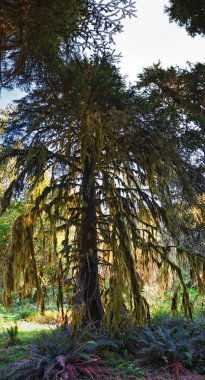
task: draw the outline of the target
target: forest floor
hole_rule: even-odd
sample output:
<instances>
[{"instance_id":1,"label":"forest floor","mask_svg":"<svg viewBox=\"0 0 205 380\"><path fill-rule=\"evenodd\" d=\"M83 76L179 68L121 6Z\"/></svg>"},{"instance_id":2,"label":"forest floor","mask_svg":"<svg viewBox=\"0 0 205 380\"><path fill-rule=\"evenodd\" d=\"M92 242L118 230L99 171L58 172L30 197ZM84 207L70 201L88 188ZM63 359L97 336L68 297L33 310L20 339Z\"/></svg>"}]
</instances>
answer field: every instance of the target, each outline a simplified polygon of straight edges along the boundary
<instances>
[{"instance_id":1,"label":"forest floor","mask_svg":"<svg viewBox=\"0 0 205 380\"><path fill-rule=\"evenodd\" d=\"M132 353L128 352L129 346L122 352L104 351L100 358L100 364L110 372L99 377L95 377L92 373L90 377L78 374L77 379L92 379L135 380L137 379L146 380L205 380L205 374L196 373L193 364L191 369L187 369L177 361L173 363L166 363L158 357L143 362ZM20 319L18 313L14 314L4 311L0 312L0 369L10 366L22 359L26 358L31 343L35 338L45 334L50 335L53 330L55 330L58 323L51 315L43 320L38 314L35 318L24 317L28 320ZM15 334L15 325L17 325L17 331ZM0 380L4 379L0 373ZM49 377L49 379L54 379L54 377ZM22 377L22 380L26 379ZM205 362L204 369L205 371Z\"/></svg>"}]
</instances>

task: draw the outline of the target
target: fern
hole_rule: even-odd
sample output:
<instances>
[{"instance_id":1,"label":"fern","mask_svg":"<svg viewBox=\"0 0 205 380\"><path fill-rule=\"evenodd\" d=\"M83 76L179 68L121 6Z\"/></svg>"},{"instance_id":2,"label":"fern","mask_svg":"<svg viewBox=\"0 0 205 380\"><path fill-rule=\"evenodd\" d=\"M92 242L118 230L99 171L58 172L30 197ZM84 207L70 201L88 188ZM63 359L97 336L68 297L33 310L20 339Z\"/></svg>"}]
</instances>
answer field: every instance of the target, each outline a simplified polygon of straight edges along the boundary
<instances>
[{"instance_id":1,"label":"fern","mask_svg":"<svg viewBox=\"0 0 205 380\"><path fill-rule=\"evenodd\" d=\"M151 327L133 327L131 331L123 331L121 336L112 340L103 329L101 332L91 328L79 329L78 336L72 337L72 333L69 327L64 330L58 329L50 334L43 334L34 340L31 345L26 359L20 361L13 364L12 369L9 365L0 374L0 378L6 380L18 380L34 378L36 380L48 380L57 378L75 380L85 376L95 379L100 379L104 376L112 377L107 365L106 360L102 360L103 356L109 357L126 351L131 352L134 363L148 363L154 366L158 364L168 366L173 369L176 376L182 375L186 373L186 369L194 369L201 373L205 372L204 364L205 362L205 320L199 320L192 322L188 321L183 318L166 318L168 319L155 320ZM110 368L114 369L113 364Z\"/></svg>"},{"instance_id":2,"label":"fern","mask_svg":"<svg viewBox=\"0 0 205 380\"><path fill-rule=\"evenodd\" d=\"M110 374L109 370L100 365L101 357L95 354L106 347L114 349L119 347L110 339L106 335L101 335L101 339L97 339L99 336L93 330L83 329L81 331L75 339L72 336L71 330L68 326L65 330L60 329L60 328L50 334L42 334L34 339L30 347L29 356L28 360L22 360L14 364L13 368L7 367L1 372L4 380L18 380L34 378L37 380L63 379L76 380L78 379L78 374L89 376L95 379L100 379L103 374Z\"/></svg>"},{"instance_id":3,"label":"fern","mask_svg":"<svg viewBox=\"0 0 205 380\"><path fill-rule=\"evenodd\" d=\"M19 343L18 334L18 327L16 323L14 326L9 326L11 327L6 328L6 331L4 335L5 335L6 339L4 345L4 347L6 347L18 344Z\"/></svg>"},{"instance_id":4,"label":"fern","mask_svg":"<svg viewBox=\"0 0 205 380\"><path fill-rule=\"evenodd\" d=\"M155 324L151 327L133 328L132 332L128 333L126 338L123 342L123 346L135 356L140 363L148 363L155 365L159 363L172 366L174 371L176 372L178 367L178 373L185 373L184 368L191 368L196 369L200 372L204 373L205 371L204 365L205 361L205 321L201 320L190 322L183 318L166 318L155 320Z\"/></svg>"}]
</instances>

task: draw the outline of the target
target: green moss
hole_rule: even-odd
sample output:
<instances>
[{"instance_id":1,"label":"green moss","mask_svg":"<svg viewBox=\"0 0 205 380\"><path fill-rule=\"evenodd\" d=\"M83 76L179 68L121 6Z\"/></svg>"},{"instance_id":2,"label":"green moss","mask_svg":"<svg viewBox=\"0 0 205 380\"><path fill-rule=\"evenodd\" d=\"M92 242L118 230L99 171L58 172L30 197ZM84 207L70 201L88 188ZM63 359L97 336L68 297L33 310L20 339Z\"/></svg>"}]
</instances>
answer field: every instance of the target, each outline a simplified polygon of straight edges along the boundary
<instances>
[{"instance_id":1,"label":"green moss","mask_svg":"<svg viewBox=\"0 0 205 380\"><path fill-rule=\"evenodd\" d=\"M144 377L145 373L143 369L137 367L133 361L133 359L129 358L130 357L126 355L122 355L114 353L110 353L107 357L103 359L102 363L104 367L109 368L116 376L120 374L120 375L122 379L126 379L129 377L127 376Z\"/></svg>"}]
</instances>

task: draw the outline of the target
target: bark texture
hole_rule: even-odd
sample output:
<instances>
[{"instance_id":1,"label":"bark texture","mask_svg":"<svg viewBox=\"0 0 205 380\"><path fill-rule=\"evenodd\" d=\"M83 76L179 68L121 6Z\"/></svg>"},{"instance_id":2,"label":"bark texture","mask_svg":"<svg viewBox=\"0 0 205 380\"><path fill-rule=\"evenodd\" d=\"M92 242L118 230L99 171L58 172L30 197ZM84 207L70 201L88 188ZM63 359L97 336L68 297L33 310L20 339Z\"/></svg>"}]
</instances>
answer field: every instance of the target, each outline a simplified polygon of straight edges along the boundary
<instances>
[{"instance_id":1,"label":"bark texture","mask_svg":"<svg viewBox=\"0 0 205 380\"><path fill-rule=\"evenodd\" d=\"M93 160L88 157L85 160L82 185L82 196L84 204L83 208L81 232L80 262L80 270L79 277L80 287L82 291L82 299L86 306L86 311L84 319L84 322L91 321L98 325L102 319L104 314L101 299L98 276L98 256L97 241L96 218L96 193L95 189L94 166Z\"/></svg>"}]
</instances>

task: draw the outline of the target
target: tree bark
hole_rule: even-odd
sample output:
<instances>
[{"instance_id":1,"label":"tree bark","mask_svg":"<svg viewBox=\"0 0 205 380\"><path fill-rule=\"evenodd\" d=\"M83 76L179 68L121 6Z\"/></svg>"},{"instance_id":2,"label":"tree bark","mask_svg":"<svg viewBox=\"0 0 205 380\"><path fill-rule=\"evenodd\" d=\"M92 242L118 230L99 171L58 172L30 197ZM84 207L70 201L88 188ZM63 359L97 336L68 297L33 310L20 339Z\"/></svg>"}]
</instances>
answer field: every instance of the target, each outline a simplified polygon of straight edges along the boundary
<instances>
[{"instance_id":1,"label":"tree bark","mask_svg":"<svg viewBox=\"0 0 205 380\"><path fill-rule=\"evenodd\" d=\"M80 244L80 259L79 264L80 268L79 275L79 283L82 294L82 299L86 306L86 310L83 322L85 324L91 321L97 325L99 324L103 317L104 311L102 306L98 274L98 258L97 241L96 218L96 193L95 188L94 165L94 161L92 158L86 157L84 165L82 185L83 212L82 212Z\"/></svg>"}]
</instances>

